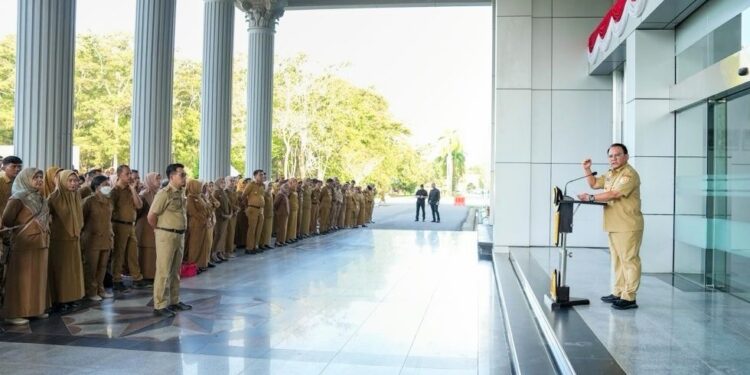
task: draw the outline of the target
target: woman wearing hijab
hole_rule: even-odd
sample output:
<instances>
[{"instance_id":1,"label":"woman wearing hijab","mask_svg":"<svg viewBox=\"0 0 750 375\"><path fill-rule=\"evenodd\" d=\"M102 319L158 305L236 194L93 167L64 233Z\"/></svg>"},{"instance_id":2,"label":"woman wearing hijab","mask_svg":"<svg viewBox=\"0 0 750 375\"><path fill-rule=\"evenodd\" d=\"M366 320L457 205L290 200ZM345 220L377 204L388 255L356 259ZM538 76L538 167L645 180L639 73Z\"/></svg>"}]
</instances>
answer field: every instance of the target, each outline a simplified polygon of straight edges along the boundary
<instances>
[{"instance_id":1,"label":"woman wearing hijab","mask_svg":"<svg viewBox=\"0 0 750 375\"><path fill-rule=\"evenodd\" d=\"M206 228L208 238L207 247L204 251L204 256L207 262L220 263L225 260L218 252L213 251L214 233L214 229L216 225L216 209L220 207L220 202L213 197L214 185L212 180L203 184L202 190L204 199L206 203L206 209L209 211L208 215L209 219Z\"/></svg>"},{"instance_id":2,"label":"woman wearing hijab","mask_svg":"<svg viewBox=\"0 0 750 375\"><path fill-rule=\"evenodd\" d=\"M213 252L224 258L221 260L229 260L229 255L228 250L225 246L226 242L226 237L228 224L231 217L231 209L229 200L225 191L225 178L220 178L215 181L212 196L219 204L215 209L216 224L214 228L214 234L212 246Z\"/></svg>"},{"instance_id":3,"label":"woman wearing hijab","mask_svg":"<svg viewBox=\"0 0 750 375\"><path fill-rule=\"evenodd\" d=\"M153 280L155 275L156 267L156 256L154 228L149 225L147 219L147 215L156 194L160 188L161 178L161 174L154 172L146 174L144 188L139 194L143 203L142 209L138 210L138 214L135 228L139 251L139 262L143 278L149 280Z\"/></svg>"},{"instance_id":4,"label":"woman wearing hijab","mask_svg":"<svg viewBox=\"0 0 750 375\"><path fill-rule=\"evenodd\" d=\"M44 175L44 182L43 189L41 193L44 198L47 198L55 191L57 182L59 177L59 173L63 170L61 168L55 166L49 167Z\"/></svg>"},{"instance_id":5,"label":"woman wearing hijab","mask_svg":"<svg viewBox=\"0 0 750 375\"><path fill-rule=\"evenodd\" d=\"M93 178L91 184L92 194L83 200L82 210L84 221L81 240L85 261L85 270L84 279L87 299L94 301L100 301L104 298L112 298L113 294L105 289L103 284L107 269L108 262L114 245L114 234L111 220L113 208L110 198L112 188L108 177L101 175Z\"/></svg>"},{"instance_id":6,"label":"woman wearing hijab","mask_svg":"<svg viewBox=\"0 0 750 375\"><path fill-rule=\"evenodd\" d=\"M208 212L206 208L207 204L202 195L202 181L190 179L187 183L186 187L187 201L186 209L187 213L187 230L185 236L185 262L196 264L201 272L205 271L208 266L207 258L203 254L208 238L206 229L208 221Z\"/></svg>"},{"instance_id":7,"label":"woman wearing hijab","mask_svg":"<svg viewBox=\"0 0 750 375\"><path fill-rule=\"evenodd\" d=\"M297 240L298 217L299 207L299 202L297 190L298 186L296 178L291 178L288 183L289 190L288 197L289 212L287 221L286 242L289 243L296 242Z\"/></svg>"},{"instance_id":8,"label":"woman wearing hijab","mask_svg":"<svg viewBox=\"0 0 750 375\"><path fill-rule=\"evenodd\" d=\"M12 194L2 215L2 225L7 228L14 228L11 233L11 251L7 256L5 290L2 312L8 324L21 325L28 323L27 317L46 318L48 280L49 212L46 199L42 197L43 183L43 172L35 168L26 168L19 173L12 186Z\"/></svg>"},{"instance_id":9,"label":"woman wearing hijab","mask_svg":"<svg viewBox=\"0 0 750 375\"><path fill-rule=\"evenodd\" d=\"M275 246L279 247L284 245L287 239L286 234L288 222L289 210L289 201L288 197L290 192L290 188L288 184L284 183L281 187L278 194L276 196L274 202L274 218L276 222L276 241Z\"/></svg>"},{"instance_id":10,"label":"woman wearing hijab","mask_svg":"<svg viewBox=\"0 0 750 375\"><path fill-rule=\"evenodd\" d=\"M235 244L238 249L246 249L246 240L248 229L248 219L245 211L247 208L247 202L243 197L243 193L247 185L252 179L246 178L238 182L236 191L238 196L238 201L239 211L237 215L237 220L235 230Z\"/></svg>"},{"instance_id":11,"label":"woman wearing hijab","mask_svg":"<svg viewBox=\"0 0 750 375\"><path fill-rule=\"evenodd\" d=\"M60 310L65 311L73 307L77 301L84 297L84 279L80 243L80 237L83 224L83 217L81 200L78 191L80 181L77 174L71 170L64 170L59 173L59 181L55 190L49 197L48 202L50 214L50 237L48 273L49 287L49 292L52 304Z\"/></svg>"},{"instance_id":12,"label":"woman wearing hijab","mask_svg":"<svg viewBox=\"0 0 750 375\"><path fill-rule=\"evenodd\" d=\"M272 237L274 217L274 195L272 191L272 182L267 180L264 192L264 223L259 242L259 248L261 251L271 249L270 242Z\"/></svg>"},{"instance_id":13,"label":"woman wearing hijab","mask_svg":"<svg viewBox=\"0 0 750 375\"><path fill-rule=\"evenodd\" d=\"M237 216L239 209L238 196L235 185L235 181L233 177L230 176L225 179L225 190L229 202L231 213L228 221L227 230L225 238L225 248L227 253L230 258L236 257L235 252L235 235Z\"/></svg>"}]
</instances>

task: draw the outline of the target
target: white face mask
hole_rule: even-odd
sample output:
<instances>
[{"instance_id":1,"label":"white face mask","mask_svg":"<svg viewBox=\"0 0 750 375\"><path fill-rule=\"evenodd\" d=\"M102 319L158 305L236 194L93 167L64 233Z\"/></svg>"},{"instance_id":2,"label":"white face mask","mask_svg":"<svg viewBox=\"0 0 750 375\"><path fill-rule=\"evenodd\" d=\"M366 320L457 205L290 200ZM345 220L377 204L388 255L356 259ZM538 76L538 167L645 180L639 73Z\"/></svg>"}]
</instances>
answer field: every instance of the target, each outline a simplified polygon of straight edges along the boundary
<instances>
[{"instance_id":1,"label":"white face mask","mask_svg":"<svg viewBox=\"0 0 750 375\"><path fill-rule=\"evenodd\" d=\"M100 192L105 196L110 196L112 189L112 187L110 186L104 186L100 188Z\"/></svg>"}]
</instances>

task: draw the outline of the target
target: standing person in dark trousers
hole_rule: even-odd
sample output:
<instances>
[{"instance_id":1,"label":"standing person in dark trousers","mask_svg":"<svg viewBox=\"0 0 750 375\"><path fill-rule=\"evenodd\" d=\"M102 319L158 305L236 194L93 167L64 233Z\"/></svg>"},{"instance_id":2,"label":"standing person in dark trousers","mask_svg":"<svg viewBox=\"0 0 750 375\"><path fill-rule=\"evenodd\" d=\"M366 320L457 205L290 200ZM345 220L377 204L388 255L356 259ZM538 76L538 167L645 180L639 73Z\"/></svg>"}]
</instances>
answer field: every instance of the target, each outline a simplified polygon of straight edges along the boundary
<instances>
[{"instance_id":1,"label":"standing person in dark trousers","mask_svg":"<svg viewBox=\"0 0 750 375\"><path fill-rule=\"evenodd\" d=\"M431 185L431 189L429 193L428 201L430 205L431 209L432 217L432 222L440 223L440 215L438 210L440 198L440 190L436 188L435 184L433 182Z\"/></svg>"},{"instance_id":2,"label":"standing person in dark trousers","mask_svg":"<svg viewBox=\"0 0 750 375\"><path fill-rule=\"evenodd\" d=\"M421 207L422 215L422 221L425 221L425 200L428 196L427 192L424 188L424 185L422 184L419 189L416 193L417 200L416 205L416 212L415 221L419 221L419 213Z\"/></svg>"}]
</instances>

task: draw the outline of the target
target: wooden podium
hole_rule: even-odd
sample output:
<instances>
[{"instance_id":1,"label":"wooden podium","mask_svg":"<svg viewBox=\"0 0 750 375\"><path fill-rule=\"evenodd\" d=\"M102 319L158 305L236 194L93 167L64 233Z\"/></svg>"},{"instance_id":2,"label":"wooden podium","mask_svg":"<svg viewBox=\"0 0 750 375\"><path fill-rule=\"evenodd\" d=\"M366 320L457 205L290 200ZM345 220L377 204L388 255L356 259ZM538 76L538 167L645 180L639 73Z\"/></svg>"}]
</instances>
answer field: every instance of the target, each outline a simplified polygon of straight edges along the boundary
<instances>
[{"instance_id":1,"label":"wooden podium","mask_svg":"<svg viewBox=\"0 0 750 375\"><path fill-rule=\"evenodd\" d=\"M607 203L578 201L566 195L556 185L553 189L553 202L556 208L552 220L552 234L555 246L560 247L559 254L559 267L553 271L550 286L550 297L552 300L551 308L565 308L580 305L589 305L589 299L570 297L570 287L566 284L567 262L569 257L572 257L572 253L567 249L566 238L567 234L573 232L573 219L576 209L575 205L579 205L583 204L590 205L604 206Z\"/></svg>"}]
</instances>

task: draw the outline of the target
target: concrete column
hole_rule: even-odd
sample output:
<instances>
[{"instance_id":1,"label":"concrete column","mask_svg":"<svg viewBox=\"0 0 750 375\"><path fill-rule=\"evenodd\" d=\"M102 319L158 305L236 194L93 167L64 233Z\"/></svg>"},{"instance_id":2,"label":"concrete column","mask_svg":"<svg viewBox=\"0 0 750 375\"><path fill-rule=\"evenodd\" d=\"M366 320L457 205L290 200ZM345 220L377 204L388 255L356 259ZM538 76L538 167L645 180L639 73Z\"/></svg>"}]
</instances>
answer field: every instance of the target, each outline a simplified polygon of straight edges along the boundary
<instances>
[{"instance_id":1,"label":"concrete column","mask_svg":"<svg viewBox=\"0 0 750 375\"><path fill-rule=\"evenodd\" d=\"M130 153L130 167L141 171L142 175L148 172L163 172L172 159L171 125L172 117L172 96L175 26L175 0L137 0L136 11L135 44L132 118L132 129Z\"/></svg>"},{"instance_id":2,"label":"concrete column","mask_svg":"<svg viewBox=\"0 0 750 375\"><path fill-rule=\"evenodd\" d=\"M234 0L237 7L245 13L248 24L249 41L248 56L246 154L245 176L251 176L254 169L262 169L270 174L271 168L271 143L273 96L273 61L275 26L278 20L283 14L286 1L271 1L252 3L246 0Z\"/></svg>"},{"instance_id":3,"label":"concrete column","mask_svg":"<svg viewBox=\"0 0 750 375\"><path fill-rule=\"evenodd\" d=\"M201 124L199 170L199 177L204 180L214 180L220 177L229 175L230 170L232 82L233 31L234 25L234 5L232 0L205 0L204 9L204 38L201 101Z\"/></svg>"},{"instance_id":4,"label":"concrete column","mask_svg":"<svg viewBox=\"0 0 750 375\"><path fill-rule=\"evenodd\" d=\"M14 151L24 162L25 166L43 168L55 165L64 168L71 168L72 154L74 56L76 0L18 0L18 17L17 40Z\"/></svg>"},{"instance_id":5,"label":"concrete column","mask_svg":"<svg viewBox=\"0 0 750 375\"><path fill-rule=\"evenodd\" d=\"M675 71L674 48L675 39L673 30L635 30L626 41L627 58L624 76L624 84L625 110L623 120L623 143L629 148L630 162L639 173L641 180L641 195L645 226L641 254L643 272L672 272L673 255L674 167L675 116L669 109L669 87L674 84Z\"/></svg>"}]
</instances>

